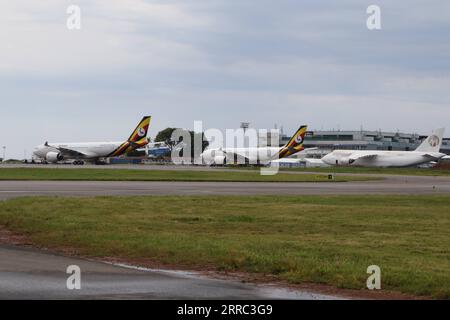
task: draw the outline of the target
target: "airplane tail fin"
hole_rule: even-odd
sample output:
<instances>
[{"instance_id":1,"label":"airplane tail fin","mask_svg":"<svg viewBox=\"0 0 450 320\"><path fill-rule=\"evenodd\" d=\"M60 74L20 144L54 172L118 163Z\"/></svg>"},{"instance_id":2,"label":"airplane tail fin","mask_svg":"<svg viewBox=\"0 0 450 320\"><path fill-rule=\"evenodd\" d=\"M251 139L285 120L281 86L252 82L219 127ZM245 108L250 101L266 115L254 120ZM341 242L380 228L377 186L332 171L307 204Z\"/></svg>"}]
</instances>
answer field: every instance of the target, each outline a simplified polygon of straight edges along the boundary
<instances>
[{"instance_id":1,"label":"airplane tail fin","mask_svg":"<svg viewBox=\"0 0 450 320\"><path fill-rule=\"evenodd\" d=\"M436 130L435 130L433 134L426 138L419 146L415 151L424 152L439 152L439 151L441 147L445 128L441 128Z\"/></svg>"},{"instance_id":2,"label":"airplane tail fin","mask_svg":"<svg viewBox=\"0 0 450 320\"><path fill-rule=\"evenodd\" d=\"M137 142L142 140L145 138L147 141L147 135L150 124L151 118L151 116L145 116L140 122L136 128L128 139L129 142Z\"/></svg>"},{"instance_id":3,"label":"airplane tail fin","mask_svg":"<svg viewBox=\"0 0 450 320\"><path fill-rule=\"evenodd\" d=\"M287 157L301 151L305 149L303 145L304 139L307 131L307 127L306 125L302 125L291 138L287 144L283 147L281 149L278 154L279 159Z\"/></svg>"}]
</instances>

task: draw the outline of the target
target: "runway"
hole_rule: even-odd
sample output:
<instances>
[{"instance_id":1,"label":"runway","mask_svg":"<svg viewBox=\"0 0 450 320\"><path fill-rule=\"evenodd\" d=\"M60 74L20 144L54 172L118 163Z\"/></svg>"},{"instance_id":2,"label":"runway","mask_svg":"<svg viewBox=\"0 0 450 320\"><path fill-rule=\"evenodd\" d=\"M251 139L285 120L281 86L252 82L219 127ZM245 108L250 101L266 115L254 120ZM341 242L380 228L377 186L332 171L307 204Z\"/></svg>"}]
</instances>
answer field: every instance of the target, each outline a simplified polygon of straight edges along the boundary
<instances>
[{"instance_id":1,"label":"runway","mask_svg":"<svg viewBox=\"0 0 450 320\"><path fill-rule=\"evenodd\" d=\"M301 183L289 182L285 183L275 182L266 183L258 182L167 182L151 181L147 182L127 181L0 181L0 200L5 199L28 196L108 196L159 195L353 195L376 194L450 194L450 177L397 176L386 176L384 180L360 182L339 182Z\"/></svg>"},{"instance_id":2,"label":"runway","mask_svg":"<svg viewBox=\"0 0 450 320\"><path fill-rule=\"evenodd\" d=\"M148 299L308 299L341 299L340 297L288 289L267 285L246 284L233 280L224 280L209 278L200 274L178 271L149 270L113 265L105 263L61 256L32 249L12 246L0 245L0 299ZM71 275L66 273L67 267L73 265L80 267L81 273L81 290L69 290L66 285L67 279Z\"/></svg>"}]
</instances>

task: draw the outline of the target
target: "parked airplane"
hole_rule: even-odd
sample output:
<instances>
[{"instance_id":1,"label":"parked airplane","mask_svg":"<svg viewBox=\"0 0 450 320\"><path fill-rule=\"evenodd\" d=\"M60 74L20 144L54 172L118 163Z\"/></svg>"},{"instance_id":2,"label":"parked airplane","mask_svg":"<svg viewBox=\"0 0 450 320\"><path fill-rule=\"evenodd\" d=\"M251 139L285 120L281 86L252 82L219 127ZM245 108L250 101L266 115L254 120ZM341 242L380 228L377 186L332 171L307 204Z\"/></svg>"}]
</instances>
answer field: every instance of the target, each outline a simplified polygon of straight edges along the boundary
<instances>
[{"instance_id":1,"label":"parked airplane","mask_svg":"<svg viewBox=\"0 0 450 320\"><path fill-rule=\"evenodd\" d=\"M402 167L413 166L433 161L436 161L447 155L439 152L442 144L443 135L445 128L436 129L435 133L425 139L417 149L413 151L384 151L370 150L364 151L342 150L336 150L323 157L322 160L329 165L350 166L373 167Z\"/></svg>"},{"instance_id":2,"label":"parked airplane","mask_svg":"<svg viewBox=\"0 0 450 320\"><path fill-rule=\"evenodd\" d=\"M33 153L35 157L39 158L46 162L53 163L69 159L74 160L73 164L84 164L84 160L90 160L96 162L103 158L120 156L121 155L143 147L147 145L149 141L147 135L151 118L150 116L145 116L140 122L129 138L125 141L119 142L102 142L80 143L46 143L36 147Z\"/></svg>"},{"instance_id":3,"label":"parked airplane","mask_svg":"<svg viewBox=\"0 0 450 320\"><path fill-rule=\"evenodd\" d=\"M304 150L303 142L307 130L307 126L303 124L296 132L285 146L279 147L260 147L238 148L224 148L208 149L203 152L201 156L204 164L209 165L223 165L229 163L237 163L264 164L268 164L270 161L287 157Z\"/></svg>"}]
</instances>

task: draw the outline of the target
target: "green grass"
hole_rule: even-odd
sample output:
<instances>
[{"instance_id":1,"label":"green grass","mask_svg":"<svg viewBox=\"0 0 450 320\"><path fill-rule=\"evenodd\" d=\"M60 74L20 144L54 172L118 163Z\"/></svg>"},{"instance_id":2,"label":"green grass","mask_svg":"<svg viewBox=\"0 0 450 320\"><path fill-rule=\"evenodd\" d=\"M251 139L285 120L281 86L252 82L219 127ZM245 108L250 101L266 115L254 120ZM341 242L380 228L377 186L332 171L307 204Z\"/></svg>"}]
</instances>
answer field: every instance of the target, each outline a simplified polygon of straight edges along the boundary
<instances>
[{"instance_id":1,"label":"green grass","mask_svg":"<svg viewBox=\"0 0 450 320\"><path fill-rule=\"evenodd\" d=\"M281 171L315 172L328 173L348 173L371 174L383 174L406 175L431 176L450 176L450 170L441 169L423 168L374 168L352 167L331 167L329 168L303 168L281 169Z\"/></svg>"},{"instance_id":2,"label":"green grass","mask_svg":"<svg viewBox=\"0 0 450 320\"><path fill-rule=\"evenodd\" d=\"M254 182L329 182L328 177L321 174L293 174L281 173L269 176L262 176L259 171L243 171L239 172L231 171L221 171L211 170L207 171L193 170L143 170L121 169L72 169L50 168L0 168L0 180L90 180L113 181L231 181ZM368 177L340 176L331 181L343 182L350 181L372 180L374 178Z\"/></svg>"},{"instance_id":3,"label":"green grass","mask_svg":"<svg viewBox=\"0 0 450 320\"><path fill-rule=\"evenodd\" d=\"M306 172L329 173L334 173L371 174L401 175L429 176L450 176L450 169L417 168L413 167L400 168L396 168L356 167L336 167L314 168L285 168L281 167L280 170L282 172ZM223 168L238 169L250 171L258 170L258 168L252 167L246 167L229 165Z\"/></svg>"},{"instance_id":4,"label":"green grass","mask_svg":"<svg viewBox=\"0 0 450 320\"><path fill-rule=\"evenodd\" d=\"M438 298L450 298L450 196L292 196L219 196L215 197L191 196L151 196L138 197L59 198L55 197L19 198L0 202L0 224L13 231L28 235L35 244L52 248L70 248L82 255L93 257L116 257L124 259L149 260L165 264L196 268L206 265L217 269L269 274L292 283L311 282L329 284L337 287L359 289L365 288L367 266L375 264L382 269L382 288L417 295L428 295Z\"/></svg>"}]
</instances>

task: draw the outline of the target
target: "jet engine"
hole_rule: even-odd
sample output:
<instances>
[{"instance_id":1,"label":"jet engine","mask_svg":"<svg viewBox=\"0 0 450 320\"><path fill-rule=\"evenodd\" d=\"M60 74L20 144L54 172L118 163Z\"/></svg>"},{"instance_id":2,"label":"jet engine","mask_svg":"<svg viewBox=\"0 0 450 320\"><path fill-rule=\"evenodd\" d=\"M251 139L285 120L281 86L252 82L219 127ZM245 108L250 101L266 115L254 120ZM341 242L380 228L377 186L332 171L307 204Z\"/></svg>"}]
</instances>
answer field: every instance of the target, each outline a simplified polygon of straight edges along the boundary
<instances>
[{"instance_id":1,"label":"jet engine","mask_svg":"<svg viewBox=\"0 0 450 320\"><path fill-rule=\"evenodd\" d=\"M203 163L210 166L213 165L224 165L226 162L226 156L224 152L222 150L218 149L212 149L210 150L205 150L201 156L202 158Z\"/></svg>"},{"instance_id":2,"label":"jet engine","mask_svg":"<svg viewBox=\"0 0 450 320\"><path fill-rule=\"evenodd\" d=\"M46 155L46 161L51 163L55 163L59 161L61 161L65 158L59 153L55 152L51 151L53 152L48 152Z\"/></svg>"},{"instance_id":3,"label":"jet engine","mask_svg":"<svg viewBox=\"0 0 450 320\"><path fill-rule=\"evenodd\" d=\"M222 165L226 164L226 159L225 155L216 155L214 158L214 164L217 165Z\"/></svg>"}]
</instances>

